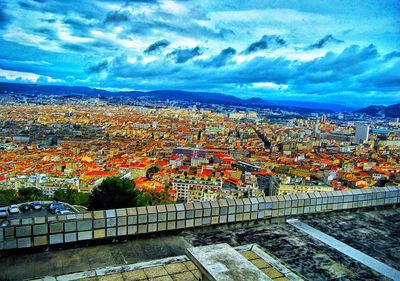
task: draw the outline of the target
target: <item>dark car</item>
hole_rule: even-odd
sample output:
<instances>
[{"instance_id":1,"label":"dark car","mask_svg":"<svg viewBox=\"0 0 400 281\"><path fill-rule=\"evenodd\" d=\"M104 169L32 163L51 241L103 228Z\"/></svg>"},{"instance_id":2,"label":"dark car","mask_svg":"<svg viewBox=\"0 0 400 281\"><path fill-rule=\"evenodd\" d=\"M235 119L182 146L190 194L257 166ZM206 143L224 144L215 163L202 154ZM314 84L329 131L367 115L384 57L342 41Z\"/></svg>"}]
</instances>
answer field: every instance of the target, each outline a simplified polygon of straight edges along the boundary
<instances>
[{"instance_id":1,"label":"dark car","mask_svg":"<svg viewBox=\"0 0 400 281\"><path fill-rule=\"evenodd\" d=\"M55 213L57 214L66 215L70 214L74 214L74 212L68 207L64 205L63 207L59 208L56 209Z\"/></svg>"},{"instance_id":2,"label":"dark car","mask_svg":"<svg viewBox=\"0 0 400 281\"><path fill-rule=\"evenodd\" d=\"M20 205L19 208L21 211L29 211L31 208L30 204L26 203L24 203Z\"/></svg>"},{"instance_id":3,"label":"dark car","mask_svg":"<svg viewBox=\"0 0 400 281\"><path fill-rule=\"evenodd\" d=\"M32 210L40 210L42 207L41 202L37 201L33 201L35 202L31 202L30 207Z\"/></svg>"},{"instance_id":4,"label":"dark car","mask_svg":"<svg viewBox=\"0 0 400 281\"><path fill-rule=\"evenodd\" d=\"M0 218L6 218L8 216L7 209L6 207L0 207Z\"/></svg>"},{"instance_id":5,"label":"dark car","mask_svg":"<svg viewBox=\"0 0 400 281\"><path fill-rule=\"evenodd\" d=\"M50 213L54 214L58 211L56 210L65 209L65 205L59 202L55 201L56 202L51 203L48 208Z\"/></svg>"}]
</instances>

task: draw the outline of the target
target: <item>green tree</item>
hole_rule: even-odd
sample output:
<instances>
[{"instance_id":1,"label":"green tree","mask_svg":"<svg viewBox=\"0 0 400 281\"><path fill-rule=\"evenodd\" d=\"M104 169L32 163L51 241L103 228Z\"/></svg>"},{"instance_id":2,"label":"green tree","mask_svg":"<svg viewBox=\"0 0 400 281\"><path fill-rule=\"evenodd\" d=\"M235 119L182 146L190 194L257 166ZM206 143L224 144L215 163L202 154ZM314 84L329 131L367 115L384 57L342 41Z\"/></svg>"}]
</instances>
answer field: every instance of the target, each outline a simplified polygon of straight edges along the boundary
<instances>
[{"instance_id":1,"label":"green tree","mask_svg":"<svg viewBox=\"0 0 400 281\"><path fill-rule=\"evenodd\" d=\"M54 192L53 196L53 200L68 203L70 203L71 199L71 193L69 189L58 189Z\"/></svg>"},{"instance_id":2,"label":"green tree","mask_svg":"<svg viewBox=\"0 0 400 281\"><path fill-rule=\"evenodd\" d=\"M38 189L34 187L28 187L24 188L20 188L18 189L17 200L15 200L19 203L47 199L49 199L44 196L42 190Z\"/></svg>"},{"instance_id":3,"label":"green tree","mask_svg":"<svg viewBox=\"0 0 400 281\"><path fill-rule=\"evenodd\" d=\"M147 190L143 192L150 197L149 204L150 205L163 205L172 203L171 199L170 201L169 198L169 194L167 191L163 190L159 191L153 190Z\"/></svg>"},{"instance_id":4,"label":"green tree","mask_svg":"<svg viewBox=\"0 0 400 281\"><path fill-rule=\"evenodd\" d=\"M132 207L139 206L144 206L149 203L149 199L141 191L135 190L135 185L133 181L128 179L121 178L115 177L111 177L106 179L97 187L93 189L90 200L90 210L98 210L111 209Z\"/></svg>"},{"instance_id":5,"label":"green tree","mask_svg":"<svg viewBox=\"0 0 400 281\"><path fill-rule=\"evenodd\" d=\"M90 198L90 194L88 193L78 192L77 190L73 189L59 189L54 192L53 199L54 200L63 202L68 203L72 205L79 205L87 207L89 206Z\"/></svg>"},{"instance_id":6,"label":"green tree","mask_svg":"<svg viewBox=\"0 0 400 281\"><path fill-rule=\"evenodd\" d=\"M137 196L136 201L136 206L146 206L151 205L151 196L149 194L140 191L140 194Z\"/></svg>"},{"instance_id":7,"label":"green tree","mask_svg":"<svg viewBox=\"0 0 400 281\"><path fill-rule=\"evenodd\" d=\"M16 202L16 193L14 189L6 189L4 190L0 190L0 207L4 207Z\"/></svg>"},{"instance_id":8,"label":"green tree","mask_svg":"<svg viewBox=\"0 0 400 281\"><path fill-rule=\"evenodd\" d=\"M73 199L74 205L79 205L87 207L89 207L90 203L90 193L85 193L76 191L74 195L73 194Z\"/></svg>"}]
</instances>

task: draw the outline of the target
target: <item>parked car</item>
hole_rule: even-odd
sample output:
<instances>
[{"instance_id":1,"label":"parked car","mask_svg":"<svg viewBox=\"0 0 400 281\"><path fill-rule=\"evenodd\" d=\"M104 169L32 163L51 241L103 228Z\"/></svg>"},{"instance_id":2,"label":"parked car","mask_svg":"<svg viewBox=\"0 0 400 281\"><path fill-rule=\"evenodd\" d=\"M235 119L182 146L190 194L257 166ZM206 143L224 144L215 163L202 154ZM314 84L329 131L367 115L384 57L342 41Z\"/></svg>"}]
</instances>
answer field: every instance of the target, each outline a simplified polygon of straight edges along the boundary
<instances>
[{"instance_id":1,"label":"parked car","mask_svg":"<svg viewBox=\"0 0 400 281\"><path fill-rule=\"evenodd\" d=\"M7 219L5 219L1 221L0 224L1 227L6 227L10 225L10 221Z\"/></svg>"},{"instance_id":2,"label":"parked car","mask_svg":"<svg viewBox=\"0 0 400 281\"><path fill-rule=\"evenodd\" d=\"M19 208L21 211L29 211L30 209L31 208L29 203L24 203L20 205Z\"/></svg>"},{"instance_id":3,"label":"parked car","mask_svg":"<svg viewBox=\"0 0 400 281\"><path fill-rule=\"evenodd\" d=\"M11 214L15 214L19 213L19 209L17 205L13 204L14 205L10 205L8 209L8 212Z\"/></svg>"},{"instance_id":4,"label":"parked car","mask_svg":"<svg viewBox=\"0 0 400 281\"><path fill-rule=\"evenodd\" d=\"M6 218L8 216L7 209L6 207L0 207L0 218Z\"/></svg>"},{"instance_id":5,"label":"parked car","mask_svg":"<svg viewBox=\"0 0 400 281\"><path fill-rule=\"evenodd\" d=\"M34 201L33 203L32 201L30 205L31 209L35 210L39 210L43 207L42 206L40 201Z\"/></svg>"},{"instance_id":6,"label":"parked car","mask_svg":"<svg viewBox=\"0 0 400 281\"><path fill-rule=\"evenodd\" d=\"M49 212L53 214L55 214L57 210L62 209L66 208L65 207L65 205L60 202L54 201L54 202L50 204L48 208L49 208Z\"/></svg>"},{"instance_id":7,"label":"parked car","mask_svg":"<svg viewBox=\"0 0 400 281\"><path fill-rule=\"evenodd\" d=\"M56 212L56 214L64 215L73 214L75 213L73 212L69 209L57 209Z\"/></svg>"}]
</instances>

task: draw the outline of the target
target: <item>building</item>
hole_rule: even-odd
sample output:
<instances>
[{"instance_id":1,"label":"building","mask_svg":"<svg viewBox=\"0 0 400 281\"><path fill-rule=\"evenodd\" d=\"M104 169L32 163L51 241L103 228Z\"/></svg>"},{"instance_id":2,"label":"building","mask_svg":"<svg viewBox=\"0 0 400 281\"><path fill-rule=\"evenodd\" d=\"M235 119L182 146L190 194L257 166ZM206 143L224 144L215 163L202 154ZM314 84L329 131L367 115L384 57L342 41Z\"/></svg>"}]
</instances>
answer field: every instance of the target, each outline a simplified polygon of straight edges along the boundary
<instances>
[{"instance_id":1,"label":"building","mask_svg":"<svg viewBox=\"0 0 400 281\"><path fill-rule=\"evenodd\" d=\"M179 201L188 202L195 202L215 200L219 198L216 197L221 194L222 184L221 179L215 178L188 177L180 176L173 179L172 184L172 190L177 190L177 197Z\"/></svg>"},{"instance_id":2,"label":"building","mask_svg":"<svg viewBox=\"0 0 400 281\"><path fill-rule=\"evenodd\" d=\"M186 156L191 159L192 158L206 158L207 152L206 150L197 148L183 147L173 148L173 153L171 154L179 156L181 155Z\"/></svg>"},{"instance_id":3,"label":"building","mask_svg":"<svg viewBox=\"0 0 400 281\"><path fill-rule=\"evenodd\" d=\"M304 192L308 192L325 191L325 192L334 190L332 186L314 185L302 185L284 184L280 184L279 187L278 191L278 195L283 195L293 193Z\"/></svg>"},{"instance_id":4,"label":"building","mask_svg":"<svg viewBox=\"0 0 400 281\"><path fill-rule=\"evenodd\" d=\"M356 128L354 142L357 143L362 143L368 141L369 135L369 125L360 125L362 124L356 126Z\"/></svg>"}]
</instances>

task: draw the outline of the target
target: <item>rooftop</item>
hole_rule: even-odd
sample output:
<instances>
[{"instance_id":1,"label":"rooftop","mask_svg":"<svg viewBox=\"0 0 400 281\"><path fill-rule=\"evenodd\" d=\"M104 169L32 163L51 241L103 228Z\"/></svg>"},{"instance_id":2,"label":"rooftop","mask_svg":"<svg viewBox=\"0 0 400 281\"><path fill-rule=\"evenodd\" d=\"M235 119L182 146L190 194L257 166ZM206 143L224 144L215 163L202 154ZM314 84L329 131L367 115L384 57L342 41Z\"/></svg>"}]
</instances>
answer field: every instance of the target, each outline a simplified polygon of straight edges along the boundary
<instances>
[{"instance_id":1,"label":"rooftop","mask_svg":"<svg viewBox=\"0 0 400 281\"><path fill-rule=\"evenodd\" d=\"M5 252L3 261L0 265L0 279L15 280L38 278L46 276L58 276L58 280L193 280L199 273L185 254L185 249L193 246L210 245L224 242L234 247L271 278L275 280L286 280L296 278L303 278L311 280L386 280L389 279L358 261L351 258L304 232L287 223L269 224L259 222L251 226L232 225L196 229L180 232L140 236L134 240L127 240L109 244L81 244L68 248L50 248L45 252ZM301 221L331 236L395 269L400 271L400 237L395 234L400 232L400 208L368 211L344 212L303 217Z\"/></svg>"}]
</instances>

